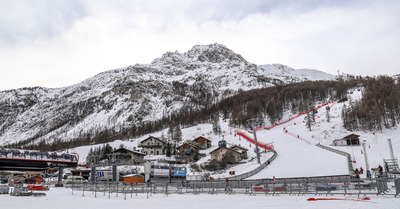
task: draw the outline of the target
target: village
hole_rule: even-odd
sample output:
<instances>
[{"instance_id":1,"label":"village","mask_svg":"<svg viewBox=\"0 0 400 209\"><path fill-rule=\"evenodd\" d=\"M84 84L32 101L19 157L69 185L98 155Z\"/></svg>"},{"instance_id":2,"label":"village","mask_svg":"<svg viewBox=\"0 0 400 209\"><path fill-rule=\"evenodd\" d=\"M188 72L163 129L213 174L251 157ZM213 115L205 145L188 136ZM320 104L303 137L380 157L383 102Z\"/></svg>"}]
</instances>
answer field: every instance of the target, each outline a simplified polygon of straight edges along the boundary
<instances>
[{"instance_id":1,"label":"village","mask_svg":"<svg viewBox=\"0 0 400 209\"><path fill-rule=\"evenodd\" d=\"M202 136L197 137L192 140L186 140L180 143L176 142L172 143L150 135L138 143L138 147L132 147L132 149L122 146L116 148L110 149L109 153L102 153L106 158L101 159L100 155L88 155L85 161L76 162L76 167L69 169L54 166L38 171L5 171L1 171L1 183L11 183L15 184L22 183L32 185L44 185L38 189L44 189L52 183L62 186L66 184L88 182L122 182L127 184L153 182L172 182L191 181L195 180L202 181L212 180L215 178L211 174L239 164L245 163L248 158L248 149L238 144L232 144L228 146L225 140L218 141L217 146L212 146L212 141ZM332 146L347 146L352 148L361 146L360 141L360 135L355 134L351 134L340 139L336 139L332 141ZM0 153L1 158L10 158L37 159L36 155L31 156L19 154L19 150L7 151L1 148ZM398 165L396 160L386 159L384 162L385 173L394 172L398 172ZM358 179L362 173L365 177L370 178L372 174L363 173L363 168L355 168L351 167L352 172L351 175ZM195 162L207 157L208 166L202 169ZM239 174L243 175L243 173L235 173L234 168L228 176L224 176L220 179L232 179ZM58 155L55 153L42 153L42 159L46 159L53 160L52 155ZM375 167L370 170L377 176L384 174ZM269 158L261 164L267 163L268 166L274 158ZM62 173L62 180L54 178L59 175L59 169ZM350 166L356 160L348 157ZM271 150L264 149L263 153L271 152ZM103 149L110 145L106 144ZM369 172L369 168L364 168Z\"/></svg>"}]
</instances>

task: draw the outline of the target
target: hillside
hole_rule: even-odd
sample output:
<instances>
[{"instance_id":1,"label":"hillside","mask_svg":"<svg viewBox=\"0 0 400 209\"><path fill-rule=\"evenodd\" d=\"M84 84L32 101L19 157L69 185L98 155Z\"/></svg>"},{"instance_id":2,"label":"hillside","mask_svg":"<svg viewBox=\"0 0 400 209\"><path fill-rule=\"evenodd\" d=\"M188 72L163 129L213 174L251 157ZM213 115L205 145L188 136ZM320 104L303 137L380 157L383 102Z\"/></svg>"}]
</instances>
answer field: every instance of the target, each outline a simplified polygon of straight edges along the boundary
<instances>
[{"instance_id":1,"label":"hillside","mask_svg":"<svg viewBox=\"0 0 400 209\"><path fill-rule=\"evenodd\" d=\"M334 76L320 71L303 69L297 70L280 64L264 65L258 66L248 62L240 55L220 44L213 44L205 46L195 46L186 53L170 52L166 53L149 64L136 65L104 72L75 85L56 89L50 89L39 87L10 90L0 92L0 146L15 146L19 147L33 145L47 146L52 145L52 149L57 149L56 145L67 141L71 146L93 142L98 143L105 142L112 135L123 136L127 138L153 132L155 128L166 127L165 121L156 125L152 124L155 120L167 119L172 115L180 112L197 110L214 104L222 99L236 94L237 90L246 90L302 81L307 80L332 80Z\"/></svg>"},{"instance_id":2,"label":"hillside","mask_svg":"<svg viewBox=\"0 0 400 209\"><path fill-rule=\"evenodd\" d=\"M348 95L350 100L343 102L331 102L327 104L330 106L330 121L327 120L327 116L326 105L320 108L310 131L305 122L305 115L298 117L287 110L284 115L281 121L288 121L268 130L262 130L257 132L257 136L258 140L264 143L272 143L278 154L276 159L265 169L249 179L300 177L342 175L349 175L346 158L342 156L322 149L314 146L319 143L349 153L354 161L356 162L352 164L354 169L362 167L366 169L364 157L361 146L331 146L333 140L342 138L352 133L360 135L360 139L366 142L370 168L375 168L379 165L383 165L383 159L389 159L390 155L388 147L387 138L391 138L395 155L398 159L400 152L400 142L397 137L400 133L399 124L389 129L385 129L381 132L349 131L344 128L341 118L342 110L344 106L348 106L351 102L362 100L362 92L355 89L349 89L355 92ZM213 124L201 124L191 127L182 129L183 137L184 140L191 140L199 136L204 136L212 141L212 147L202 152L208 155L195 163L200 164L207 162L210 158L209 153L218 147L218 141L225 139L228 145L238 144L248 149L249 158L242 161L243 164L232 165L228 169L215 172L211 172L211 176L218 178L230 177L229 171L233 171L237 174L245 173L254 169L258 166L255 152L254 145L236 135L235 131L240 130L252 137L253 136L244 129L231 127L228 120L224 122L221 117L220 123L222 131L220 135L213 132ZM138 143L149 136L145 136L124 141L117 140L109 144L117 149L121 144L130 149L138 146ZM103 145L82 146L69 150L69 152L77 152L80 156L83 164L89 150ZM162 131L151 133L152 136L159 137L168 132L166 128ZM260 161L264 162L272 154L262 152ZM158 156L159 159L170 159L164 156ZM190 169L188 174L194 174ZM299 138L295 137L299 134Z\"/></svg>"}]
</instances>

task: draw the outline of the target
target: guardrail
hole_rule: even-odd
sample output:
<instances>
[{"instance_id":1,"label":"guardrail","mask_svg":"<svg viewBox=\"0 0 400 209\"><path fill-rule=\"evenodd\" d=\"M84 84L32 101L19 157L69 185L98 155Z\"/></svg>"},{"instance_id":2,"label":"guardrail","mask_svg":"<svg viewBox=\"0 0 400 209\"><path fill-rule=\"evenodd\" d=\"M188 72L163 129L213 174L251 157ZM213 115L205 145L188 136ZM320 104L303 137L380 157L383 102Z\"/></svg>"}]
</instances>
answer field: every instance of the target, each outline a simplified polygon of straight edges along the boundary
<instances>
[{"instance_id":1,"label":"guardrail","mask_svg":"<svg viewBox=\"0 0 400 209\"><path fill-rule=\"evenodd\" d=\"M270 164L277 156L277 152L275 150L271 150L268 152L272 152L274 153L268 160L252 171L246 173L231 177L228 177L229 180L242 180L250 177L256 174L262 170Z\"/></svg>"},{"instance_id":2,"label":"guardrail","mask_svg":"<svg viewBox=\"0 0 400 209\"><path fill-rule=\"evenodd\" d=\"M318 147L332 152L333 152L346 157L348 162L348 167L349 175L353 175L354 173L353 169L352 162L350 154L339 150L333 149L333 148L322 145L319 143L315 145Z\"/></svg>"},{"instance_id":3,"label":"guardrail","mask_svg":"<svg viewBox=\"0 0 400 209\"><path fill-rule=\"evenodd\" d=\"M256 194L273 195L285 194L294 195L304 195L308 194L313 195L388 195L398 196L399 192L395 186L394 182L384 178L368 179L353 181L348 178L338 179L311 179L304 178L300 179L285 179L264 181L248 180L232 180L228 182L220 181L186 181L171 183L152 183L138 184L132 183L126 184L122 182L118 183L106 182L78 183L67 185L72 191L72 195L78 193L83 196L91 194L95 197L99 195L107 196L110 199L112 195L117 196L122 194L126 200L127 195L134 196L132 195L146 194L148 198L152 194L162 193L167 195L172 194L239 194L258 195ZM396 179L396 186L400 179Z\"/></svg>"},{"instance_id":4,"label":"guardrail","mask_svg":"<svg viewBox=\"0 0 400 209\"><path fill-rule=\"evenodd\" d=\"M400 194L400 178L398 179L397 179L394 181L395 185L396 192L395 197Z\"/></svg>"}]
</instances>

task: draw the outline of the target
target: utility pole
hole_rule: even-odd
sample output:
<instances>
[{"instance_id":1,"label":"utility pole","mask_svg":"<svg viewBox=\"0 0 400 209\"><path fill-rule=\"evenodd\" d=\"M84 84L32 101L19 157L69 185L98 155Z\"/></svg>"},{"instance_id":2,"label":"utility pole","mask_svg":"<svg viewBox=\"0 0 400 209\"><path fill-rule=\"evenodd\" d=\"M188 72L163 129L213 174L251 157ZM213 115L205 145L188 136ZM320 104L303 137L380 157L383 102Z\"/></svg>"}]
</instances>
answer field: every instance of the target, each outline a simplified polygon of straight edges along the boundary
<instances>
[{"instance_id":1,"label":"utility pole","mask_svg":"<svg viewBox=\"0 0 400 209\"><path fill-rule=\"evenodd\" d=\"M394 161L395 158L392 145L391 139L387 139L390 153L391 159L393 159Z\"/></svg>"},{"instance_id":2,"label":"utility pole","mask_svg":"<svg viewBox=\"0 0 400 209\"><path fill-rule=\"evenodd\" d=\"M369 165L368 161L367 152L365 151L367 151L365 146L366 140L363 140L362 145L364 152L365 161L367 173L369 172Z\"/></svg>"},{"instance_id":3,"label":"utility pole","mask_svg":"<svg viewBox=\"0 0 400 209\"><path fill-rule=\"evenodd\" d=\"M248 122L251 123L252 128L254 136L256 151L257 158L258 164L261 164L260 159L260 157L258 145L256 134L256 125L254 124L259 123L259 120L255 118L251 119L249 119Z\"/></svg>"}]
</instances>

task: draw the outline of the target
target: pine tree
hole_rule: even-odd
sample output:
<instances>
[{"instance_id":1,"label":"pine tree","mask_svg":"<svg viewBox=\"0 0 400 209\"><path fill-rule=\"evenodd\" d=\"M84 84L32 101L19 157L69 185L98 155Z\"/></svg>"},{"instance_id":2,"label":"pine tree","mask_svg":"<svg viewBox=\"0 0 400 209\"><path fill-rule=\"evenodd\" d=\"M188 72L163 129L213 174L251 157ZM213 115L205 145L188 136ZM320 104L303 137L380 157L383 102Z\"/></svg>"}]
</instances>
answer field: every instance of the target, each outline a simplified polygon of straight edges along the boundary
<instances>
[{"instance_id":1,"label":"pine tree","mask_svg":"<svg viewBox=\"0 0 400 209\"><path fill-rule=\"evenodd\" d=\"M330 118L331 118L330 114L330 110L327 110L326 115L326 121L329 122L330 122Z\"/></svg>"},{"instance_id":2,"label":"pine tree","mask_svg":"<svg viewBox=\"0 0 400 209\"><path fill-rule=\"evenodd\" d=\"M198 151L196 151L193 156L193 161L196 162L200 159Z\"/></svg>"},{"instance_id":3,"label":"pine tree","mask_svg":"<svg viewBox=\"0 0 400 209\"><path fill-rule=\"evenodd\" d=\"M172 120L169 125L168 133L170 140L175 140L175 135L174 137L175 133L175 124Z\"/></svg>"},{"instance_id":4,"label":"pine tree","mask_svg":"<svg viewBox=\"0 0 400 209\"><path fill-rule=\"evenodd\" d=\"M163 131L161 134L161 137L160 137L162 141L166 141L165 136Z\"/></svg>"},{"instance_id":5,"label":"pine tree","mask_svg":"<svg viewBox=\"0 0 400 209\"><path fill-rule=\"evenodd\" d=\"M306 117L307 122L306 120L306 126L309 130L309 131L313 130L311 128L312 124L312 120L310 116L309 112L307 112Z\"/></svg>"},{"instance_id":6,"label":"pine tree","mask_svg":"<svg viewBox=\"0 0 400 209\"><path fill-rule=\"evenodd\" d=\"M176 155L176 146L175 142L173 146L172 153L174 155Z\"/></svg>"},{"instance_id":7,"label":"pine tree","mask_svg":"<svg viewBox=\"0 0 400 209\"><path fill-rule=\"evenodd\" d=\"M175 140L179 142L180 141L182 141L182 132L179 124L175 126L175 132L174 130L175 134Z\"/></svg>"},{"instance_id":8,"label":"pine tree","mask_svg":"<svg viewBox=\"0 0 400 209\"><path fill-rule=\"evenodd\" d=\"M346 112L347 114L346 105L345 103L342 108L342 115L341 115L343 123L343 127L347 129L348 129L349 125L348 124L348 118Z\"/></svg>"},{"instance_id":9,"label":"pine tree","mask_svg":"<svg viewBox=\"0 0 400 209\"><path fill-rule=\"evenodd\" d=\"M312 111L311 117L312 115L312 122L315 122L315 116L317 111L318 110L314 109Z\"/></svg>"},{"instance_id":10,"label":"pine tree","mask_svg":"<svg viewBox=\"0 0 400 209\"><path fill-rule=\"evenodd\" d=\"M219 121L219 114L215 114L213 118L213 129L214 133L219 135L220 133L221 135L221 127Z\"/></svg>"},{"instance_id":11,"label":"pine tree","mask_svg":"<svg viewBox=\"0 0 400 209\"><path fill-rule=\"evenodd\" d=\"M109 153L110 154L111 154L113 150L113 149L108 143L102 147L100 153L100 158L103 159L107 159Z\"/></svg>"},{"instance_id":12,"label":"pine tree","mask_svg":"<svg viewBox=\"0 0 400 209\"><path fill-rule=\"evenodd\" d=\"M169 143L167 143L166 150L166 155L167 157L171 157L171 144Z\"/></svg>"}]
</instances>

